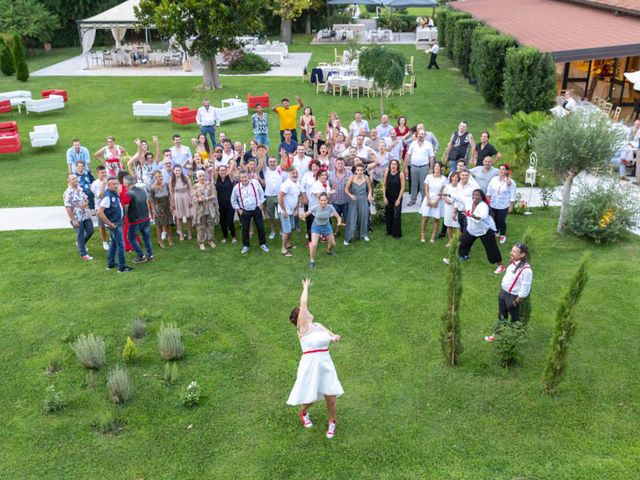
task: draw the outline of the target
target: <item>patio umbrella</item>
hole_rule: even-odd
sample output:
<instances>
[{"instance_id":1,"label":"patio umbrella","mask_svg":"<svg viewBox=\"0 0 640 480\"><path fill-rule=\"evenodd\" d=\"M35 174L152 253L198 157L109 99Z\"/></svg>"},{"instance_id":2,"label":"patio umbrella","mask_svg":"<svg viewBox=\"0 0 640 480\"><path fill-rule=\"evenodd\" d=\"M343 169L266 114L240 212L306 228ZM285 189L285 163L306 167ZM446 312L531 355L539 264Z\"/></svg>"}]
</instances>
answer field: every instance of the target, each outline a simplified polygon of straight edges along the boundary
<instances>
[{"instance_id":1,"label":"patio umbrella","mask_svg":"<svg viewBox=\"0 0 640 480\"><path fill-rule=\"evenodd\" d=\"M384 0L328 0L327 4L332 6L347 5L357 4L360 5L382 5L384 2Z\"/></svg>"},{"instance_id":2,"label":"patio umbrella","mask_svg":"<svg viewBox=\"0 0 640 480\"><path fill-rule=\"evenodd\" d=\"M418 7L430 7L435 8L439 3L435 0L382 0L382 5L393 8Z\"/></svg>"}]
</instances>

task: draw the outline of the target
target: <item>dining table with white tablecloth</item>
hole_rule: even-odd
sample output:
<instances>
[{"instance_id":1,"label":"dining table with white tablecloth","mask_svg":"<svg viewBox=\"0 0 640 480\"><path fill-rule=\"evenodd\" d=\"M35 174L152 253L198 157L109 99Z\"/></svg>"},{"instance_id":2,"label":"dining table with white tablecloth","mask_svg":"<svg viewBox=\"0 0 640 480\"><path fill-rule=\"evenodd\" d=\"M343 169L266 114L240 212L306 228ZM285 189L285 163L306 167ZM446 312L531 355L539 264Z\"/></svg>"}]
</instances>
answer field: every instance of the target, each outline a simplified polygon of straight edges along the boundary
<instances>
[{"instance_id":1,"label":"dining table with white tablecloth","mask_svg":"<svg viewBox=\"0 0 640 480\"><path fill-rule=\"evenodd\" d=\"M422 28L418 27L416 30L416 41L424 41L433 42L437 40L438 32L437 27L426 27Z\"/></svg>"},{"instance_id":2,"label":"dining table with white tablecloth","mask_svg":"<svg viewBox=\"0 0 640 480\"><path fill-rule=\"evenodd\" d=\"M347 76L331 75L327 80L324 90L325 92L329 91L329 88L333 86L334 83L339 82L343 87L348 89L356 85L360 88L373 88L373 80L365 77L359 76Z\"/></svg>"},{"instance_id":3,"label":"dining table with white tablecloth","mask_svg":"<svg viewBox=\"0 0 640 480\"><path fill-rule=\"evenodd\" d=\"M346 76L356 76L358 73L358 66L349 64L347 65L323 66L318 67L322 72L324 81L326 81L329 77L333 75Z\"/></svg>"}]
</instances>

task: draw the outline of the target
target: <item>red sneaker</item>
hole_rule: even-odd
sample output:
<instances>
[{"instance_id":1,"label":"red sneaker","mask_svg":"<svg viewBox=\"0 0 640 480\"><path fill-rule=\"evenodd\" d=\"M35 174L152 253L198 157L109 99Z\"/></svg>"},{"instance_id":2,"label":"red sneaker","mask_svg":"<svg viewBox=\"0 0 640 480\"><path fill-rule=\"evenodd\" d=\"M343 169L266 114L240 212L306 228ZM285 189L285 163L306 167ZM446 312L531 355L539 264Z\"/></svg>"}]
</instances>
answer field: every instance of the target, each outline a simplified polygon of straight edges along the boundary
<instances>
[{"instance_id":1,"label":"red sneaker","mask_svg":"<svg viewBox=\"0 0 640 480\"><path fill-rule=\"evenodd\" d=\"M328 424L328 428L326 434L326 436L328 439L332 439L335 435L336 431L336 422L334 421L330 421Z\"/></svg>"},{"instance_id":2,"label":"red sneaker","mask_svg":"<svg viewBox=\"0 0 640 480\"><path fill-rule=\"evenodd\" d=\"M484 340L488 342L492 342L496 340L496 337L494 335L484 336Z\"/></svg>"},{"instance_id":3,"label":"red sneaker","mask_svg":"<svg viewBox=\"0 0 640 480\"><path fill-rule=\"evenodd\" d=\"M505 266L501 264L495 269L494 273L496 274L500 274L500 273L504 272L505 268Z\"/></svg>"},{"instance_id":4,"label":"red sneaker","mask_svg":"<svg viewBox=\"0 0 640 480\"><path fill-rule=\"evenodd\" d=\"M312 428L313 424L308 413L309 412L299 412L299 417L302 423L303 427L308 428Z\"/></svg>"}]
</instances>

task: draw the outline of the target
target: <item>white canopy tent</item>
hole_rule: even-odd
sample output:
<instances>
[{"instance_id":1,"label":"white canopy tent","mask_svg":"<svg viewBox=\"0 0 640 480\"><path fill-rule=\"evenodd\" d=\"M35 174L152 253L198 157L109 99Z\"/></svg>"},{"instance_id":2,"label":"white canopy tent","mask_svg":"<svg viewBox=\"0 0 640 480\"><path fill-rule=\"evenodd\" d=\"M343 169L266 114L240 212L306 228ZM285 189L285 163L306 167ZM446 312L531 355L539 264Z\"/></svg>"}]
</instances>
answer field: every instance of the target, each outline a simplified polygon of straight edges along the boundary
<instances>
[{"instance_id":1,"label":"white canopy tent","mask_svg":"<svg viewBox=\"0 0 640 480\"><path fill-rule=\"evenodd\" d=\"M633 84L634 84L634 90L639 91L640 91L640 71L635 71L637 72L628 72L624 73L624 75L629 82Z\"/></svg>"},{"instance_id":2,"label":"white canopy tent","mask_svg":"<svg viewBox=\"0 0 640 480\"><path fill-rule=\"evenodd\" d=\"M99 14L89 18L77 21L83 55L87 55L93 46L97 29L110 29L116 43L116 48L120 48L123 39L127 29L137 26L140 22L137 19L134 12L134 7L140 3L140 0L128 0Z\"/></svg>"}]
</instances>

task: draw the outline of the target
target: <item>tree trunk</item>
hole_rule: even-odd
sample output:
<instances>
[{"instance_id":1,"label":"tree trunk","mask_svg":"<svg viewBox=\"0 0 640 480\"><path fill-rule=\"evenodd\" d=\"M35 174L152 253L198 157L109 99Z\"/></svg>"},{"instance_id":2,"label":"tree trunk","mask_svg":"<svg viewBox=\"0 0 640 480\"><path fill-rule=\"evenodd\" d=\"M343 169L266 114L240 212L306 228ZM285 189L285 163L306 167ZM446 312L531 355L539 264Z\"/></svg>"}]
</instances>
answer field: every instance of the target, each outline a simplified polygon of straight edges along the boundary
<instances>
[{"instance_id":1,"label":"tree trunk","mask_svg":"<svg viewBox=\"0 0 640 480\"><path fill-rule=\"evenodd\" d=\"M288 45L290 45L292 40L292 20L283 18L281 20L281 41L285 42Z\"/></svg>"},{"instance_id":2,"label":"tree trunk","mask_svg":"<svg viewBox=\"0 0 640 480\"><path fill-rule=\"evenodd\" d=\"M305 30L305 34L310 35L312 32L311 17L311 13L312 12L308 11L306 17Z\"/></svg>"},{"instance_id":3,"label":"tree trunk","mask_svg":"<svg viewBox=\"0 0 640 480\"><path fill-rule=\"evenodd\" d=\"M572 184L573 180L576 175L574 172L569 172L566 177L564 181L562 192L561 201L561 207L557 230L558 233L563 233L566 223L568 214Z\"/></svg>"},{"instance_id":4,"label":"tree trunk","mask_svg":"<svg viewBox=\"0 0 640 480\"><path fill-rule=\"evenodd\" d=\"M384 97L385 93L384 92L384 88L381 88L380 95L380 115L383 115L384 113Z\"/></svg>"},{"instance_id":5,"label":"tree trunk","mask_svg":"<svg viewBox=\"0 0 640 480\"><path fill-rule=\"evenodd\" d=\"M212 58L202 59L203 73L203 81L202 85L204 89L218 89L222 88L215 59L215 57Z\"/></svg>"}]
</instances>

